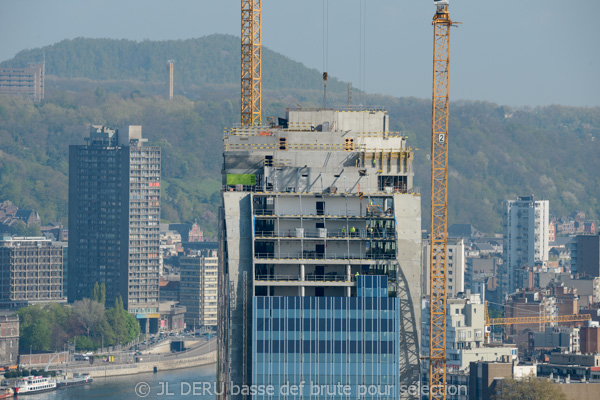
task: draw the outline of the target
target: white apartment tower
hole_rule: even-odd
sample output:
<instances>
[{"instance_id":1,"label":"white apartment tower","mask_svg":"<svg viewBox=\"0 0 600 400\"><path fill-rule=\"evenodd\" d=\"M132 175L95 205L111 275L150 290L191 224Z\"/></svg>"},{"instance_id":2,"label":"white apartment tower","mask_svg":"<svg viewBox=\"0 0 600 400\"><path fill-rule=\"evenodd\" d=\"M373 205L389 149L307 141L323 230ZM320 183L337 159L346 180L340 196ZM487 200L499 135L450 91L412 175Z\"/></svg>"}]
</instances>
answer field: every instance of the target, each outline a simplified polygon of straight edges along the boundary
<instances>
[{"instance_id":1,"label":"white apartment tower","mask_svg":"<svg viewBox=\"0 0 600 400\"><path fill-rule=\"evenodd\" d=\"M503 293L507 294L514 292L523 285L525 268L541 264L548 260L549 212L549 202L545 200L535 200L533 195L524 197L519 197L515 200L508 200L504 202L503 213L503 230L504 234L503 255L504 262L501 272L501 281Z\"/></svg>"},{"instance_id":2,"label":"white apartment tower","mask_svg":"<svg viewBox=\"0 0 600 400\"><path fill-rule=\"evenodd\" d=\"M448 255L447 262L447 277L446 288L448 297L454 297L465 291L465 247L463 238L454 239L450 238L447 242L447 251ZM423 248L422 257L423 265L422 292L423 296L429 296L430 280L430 261L429 257L430 247L430 241L428 240L423 242Z\"/></svg>"}]
</instances>

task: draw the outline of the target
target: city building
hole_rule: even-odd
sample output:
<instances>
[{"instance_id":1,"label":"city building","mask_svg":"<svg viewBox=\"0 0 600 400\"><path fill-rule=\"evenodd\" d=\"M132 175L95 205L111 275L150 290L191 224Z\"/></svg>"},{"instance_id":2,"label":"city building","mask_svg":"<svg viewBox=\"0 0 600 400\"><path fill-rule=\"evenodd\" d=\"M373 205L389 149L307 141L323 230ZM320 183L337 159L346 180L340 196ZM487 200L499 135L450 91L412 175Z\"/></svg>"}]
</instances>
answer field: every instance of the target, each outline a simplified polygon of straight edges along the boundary
<instances>
[{"instance_id":1,"label":"city building","mask_svg":"<svg viewBox=\"0 0 600 400\"><path fill-rule=\"evenodd\" d=\"M548 238L549 242L554 242L556 239L556 220L553 218L549 223L548 227L549 231L548 230L549 234Z\"/></svg>"},{"instance_id":2,"label":"city building","mask_svg":"<svg viewBox=\"0 0 600 400\"><path fill-rule=\"evenodd\" d=\"M421 200L413 188L412 151L403 135L389 131L389 118L384 110L350 111L299 109L287 111L286 119L280 118L270 126L228 129L225 134L223 206L220 219L220 266L219 340L218 381L239 386L265 382L270 373L279 385L286 378L293 384L319 382L331 389L333 378L356 385L366 384L379 374L385 382L419 383L419 347L420 313L415 311L421 297ZM260 340L252 333L273 332L272 336L261 336ZM379 398L399 398L396 392ZM403 322L396 327L393 314ZM372 325L385 322L387 327Z\"/></svg>"},{"instance_id":3,"label":"city building","mask_svg":"<svg viewBox=\"0 0 600 400\"><path fill-rule=\"evenodd\" d=\"M68 252L68 242L57 241L53 241L54 245L62 247L62 264L63 268L62 275L63 281L62 288L63 296L66 300L68 297Z\"/></svg>"},{"instance_id":4,"label":"city building","mask_svg":"<svg viewBox=\"0 0 600 400\"><path fill-rule=\"evenodd\" d=\"M203 250L199 251L193 251L188 255L179 257L180 273L180 296L179 301L182 306L186 307L185 318L185 322L188 327L192 327L199 326L204 327L217 325L217 302L218 280L218 259L216 250Z\"/></svg>"},{"instance_id":5,"label":"city building","mask_svg":"<svg viewBox=\"0 0 600 400\"><path fill-rule=\"evenodd\" d=\"M522 290L508 297L505 306L505 318L535 317L554 316L558 316L558 308L556 302L556 298L547 290ZM506 326L506 333L512 335L519 334L529 330L536 332L540 332L544 330L545 323L531 323L529 324L515 324Z\"/></svg>"},{"instance_id":6,"label":"city building","mask_svg":"<svg viewBox=\"0 0 600 400\"><path fill-rule=\"evenodd\" d=\"M168 229L179 233L181 238L181 242L190 242L195 243L204 241L203 232L195 221L193 224L180 223L176 224L169 224Z\"/></svg>"},{"instance_id":7,"label":"city building","mask_svg":"<svg viewBox=\"0 0 600 400\"><path fill-rule=\"evenodd\" d=\"M551 327L547 326L543 332L529 332L529 349L531 352L535 351L554 350L556 349L562 352L573 353L578 353L580 350L580 328L576 327Z\"/></svg>"},{"instance_id":8,"label":"city building","mask_svg":"<svg viewBox=\"0 0 600 400\"><path fill-rule=\"evenodd\" d=\"M504 237L503 250L503 257L504 261L501 271L501 289L504 294L510 294L521 288L526 279L524 269L526 267L531 267L548 261L549 209L549 202L545 200L535 200L534 195L525 197L519 197L515 200L504 201L503 224Z\"/></svg>"},{"instance_id":9,"label":"city building","mask_svg":"<svg viewBox=\"0 0 600 400\"><path fill-rule=\"evenodd\" d=\"M595 235L578 235L571 245L571 271L577 273L581 276L596 277L600 277L600 234Z\"/></svg>"},{"instance_id":10,"label":"city building","mask_svg":"<svg viewBox=\"0 0 600 400\"><path fill-rule=\"evenodd\" d=\"M464 239L455 239L449 238L447 241L447 280L446 285L448 297L454 297L465 291L465 272L466 268L465 259L465 250ZM430 243L428 239L424 242L422 258L423 264L422 292L423 296L429 296L430 276Z\"/></svg>"},{"instance_id":11,"label":"city building","mask_svg":"<svg viewBox=\"0 0 600 400\"><path fill-rule=\"evenodd\" d=\"M273 385L276 394L287 384L299 384L303 381L308 383L301 394L306 398L315 397L314 386L325 387L328 392L323 392L316 398L326 398L340 384L348 388L347 392L338 392L337 398L360 398L358 386L374 384L378 386L380 398L386 399L399 398L400 342L398 335L400 328L400 299L388 296L388 280L386 276L372 275L361 275L356 278L356 297L330 296L254 296L252 309L256 321L252 334L252 384L262 386ZM266 396L254 396L254 398L269 398Z\"/></svg>"},{"instance_id":12,"label":"city building","mask_svg":"<svg viewBox=\"0 0 600 400\"><path fill-rule=\"evenodd\" d=\"M168 301L179 303L180 299L180 276L171 276L170 279L165 279L162 277L159 278L159 298L161 303Z\"/></svg>"},{"instance_id":13,"label":"city building","mask_svg":"<svg viewBox=\"0 0 600 400\"><path fill-rule=\"evenodd\" d=\"M16 226L21 222L28 227L41 227L41 219L37 211L29 209L20 209L11 202L7 200L0 204L0 234L6 233L7 234L14 234L16 230Z\"/></svg>"},{"instance_id":14,"label":"city building","mask_svg":"<svg viewBox=\"0 0 600 400\"><path fill-rule=\"evenodd\" d=\"M457 297L447 299L446 364L449 371L453 373L466 372L471 362L478 361L499 361L504 359L517 360L517 348L513 346L491 345L485 345L485 311L479 295L468 292ZM430 333L429 322L429 303L425 301L422 318L423 322L422 351L424 356L429 355L429 337ZM424 376L428 373L427 361L423 361Z\"/></svg>"},{"instance_id":15,"label":"city building","mask_svg":"<svg viewBox=\"0 0 600 400\"><path fill-rule=\"evenodd\" d=\"M600 325L596 322L590 322L588 326L584 326L580 328L580 351L585 354L594 353L600 353Z\"/></svg>"},{"instance_id":16,"label":"city building","mask_svg":"<svg viewBox=\"0 0 600 400\"><path fill-rule=\"evenodd\" d=\"M2 310L0 312L0 365L4 366L9 365L14 365L18 363L20 331L19 322L19 315L12 311Z\"/></svg>"},{"instance_id":17,"label":"city building","mask_svg":"<svg viewBox=\"0 0 600 400\"><path fill-rule=\"evenodd\" d=\"M161 302L159 306L160 318L160 329L170 331L183 331L185 328L185 323L184 319L186 308L177 304L176 302L167 301Z\"/></svg>"},{"instance_id":18,"label":"city building","mask_svg":"<svg viewBox=\"0 0 600 400\"><path fill-rule=\"evenodd\" d=\"M158 330L159 312L159 239L161 152L159 147L145 145L141 126L130 126L120 130L113 130L106 127L93 125L85 145L71 145L69 161L69 278L68 298L70 302L89 297L95 284L105 283L106 289L106 302L111 305L117 297L122 296L124 307L138 318L145 332Z\"/></svg>"},{"instance_id":19,"label":"city building","mask_svg":"<svg viewBox=\"0 0 600 400\"><path fill-rule=\"evenodd\" d=\"M65 302L63 295L63 246L54 244L44 237L15 237L5 236L0 239L0 308L17 308L33 304L55 302Z\"/></svg>"},{"instance_id":20,"label":"city building","mask_svg":"<svg viewBox=\"0 0 600 400\"><path fill-rule=\"evenodd\" d=\"M488 400L493 398L500 383L507 378L521 379L537 375L536 365L530 364L519 365L513 362L506 357L502 362L476 361L470 363L469 372L470 376L469 383L469 400Z\"/></svg>"},{"instance_id":21,"label":"city building","mask_svg":"<svg viewBox=\"0 0 600 400\"><path fill-rule=\"evenodd\" d=\"M38 64L32 63L28 67L22 68L14 68L10 67L0 68L0 94L19 95L23 95L28 97L37 102L44 100L45 63Z\"/></svg>"}]
</instances>

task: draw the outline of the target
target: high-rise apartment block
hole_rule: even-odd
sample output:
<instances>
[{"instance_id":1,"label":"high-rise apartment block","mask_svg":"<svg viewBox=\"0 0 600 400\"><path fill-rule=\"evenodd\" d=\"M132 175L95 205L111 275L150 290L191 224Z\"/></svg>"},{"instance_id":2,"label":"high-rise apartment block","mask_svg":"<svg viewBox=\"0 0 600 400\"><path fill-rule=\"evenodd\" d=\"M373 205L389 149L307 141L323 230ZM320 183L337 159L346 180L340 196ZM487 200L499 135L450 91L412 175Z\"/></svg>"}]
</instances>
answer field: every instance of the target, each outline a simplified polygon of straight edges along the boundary
<instances>
[{"instance_id":1,"label":"high-rise apartment block","mask_svg":"<svg viewBox=\"0 0 600 400\"><path fill-rule=\"evenodd\" d=\"M549 202L545 200L535 200L534 196L519 197L515 200L504 201L503 224L504 237L503 250L503 265L501 271L501 287L504 294L512 293L523 286L526 276L525 267L531 267L542 264L548 260L549 210Z\"/></svg>"},{"instance_id":2,"label":"high-rise apartment block","mask_svg":"<svg viewBox=\"0 0 600 400\"><path fill-rule=\"evenodd\" d=\"M383 109L355 112L342 111L301 109L287 111L287 115L268 126L230 129L225 134L223 207L220 220L220 258L219 349L218 378L220 382L237 386L268 383L276 387L274 398L284 396L277 390L288 382L294 385L311 382L334 391L336 383L352 385L353 392L343 398L358 398L356 388L360 385L380 385L380 398L403 398L406 394L385 392L385 385L400 382L407 385L419 382L419 347L420 313L415 311L421 295L421 200L413 188L412 151L403 135L389 131L389 117ZM225 398L242 398L230 393Z\"/></svg>"},{"instance_id":3,"label":"high-rise apartment block","mask_svg":"<svg viewBox=\"0 0 600 400\"><path fill-rule=\"evenodd\" d=\"M10 67L4 68L0 68L0 94L16 94L26 96L37 102L44 100L45 63L36 64L32 63L28 67L22 68L14 68Z\"/></svg>"},{"instance_id":4,"label":"high-rise apartment block","mask_svg":"<svg viewBox=\"0 0 600 400\"><path fill-rule=\"evenodd\" d=\"M446 343L447 365L448 370L455 373L468 371L469 362L480 361L500 361L506 357L517 359L517 347L491 346L485 344L485 310L479 294L473 294L467 292L457 297L451 297L447 299L447 314ZM423 326L422 345L422 352L425 357L429 354L429 340L430 333L429 322L429 303L425 301L422 318L425 322ZM428 374L428 363L424 362L424 374Z\"/></svg>"},{"instance_id":5,"label":"high-rise apartment block","mask_svg":"<svg viewBox=\"0 0 600 400\"><path fill-rule=\"evenodd\" d=\"M17 308L37 303L64 302L63 291L63 250L62 246L54 244L44 237L7 237L0 238L0 308Z\"/></svg>"},{"instance_id":6,"label":"high-rise apartment block","mask_svg":"<svg viewBox=\"0 0 600 400\"><path fill-rule=\"evenodd\" d=\"M573 272L589 277L600 277L600 234L596 235L578 235L571 245L571 268Z\"/></svg>"},{"instance_id":7,"label":"high-rise apartment block","mask_svg":"<svg viewBox=\"0 0 600 400\"><path fill-rule=\"evenodd\" d=\"M85 145L70 145L69 174L69 302L89 297L95 284L105 283L107 304L112 304L117 297L121 296L125 307L130 313L136 314L143 324L149 319L151 331L157 329L159 294L159 237L161 154L159 147L145 145L140 126L130 126L120 130L113 130L103 126L92 126Z\"/></svg>"},{"instance_id":8,"label":"high-rise apartment block","mask_svg":"<svg viewBox=\"0 0 600 400\"><path fill-rule=\"evenodd\" d=\"M188 255L179 257L180 275L180 297L179 304L186 307L185 322L188 327L199 326L217 326L217 320L218 262L217 250L207 250L194 250Z\"/></svg>"},{"instance_id":9,"label":"high-rise apartment block","mask_svg":"<svg viewBox=\"0 0 600 400\"><path fill-rule=\"evenodd\" d=\"M455 239L450 237L447 241L447 275L446 288L448 297L454 297L465 291L465 274L466 270L465 257L465 247L463 238ZM422 258L423 262L422 292L424 296L429 296L430 277L430 241L424 241Z\"/></svg>"}]
</instances>

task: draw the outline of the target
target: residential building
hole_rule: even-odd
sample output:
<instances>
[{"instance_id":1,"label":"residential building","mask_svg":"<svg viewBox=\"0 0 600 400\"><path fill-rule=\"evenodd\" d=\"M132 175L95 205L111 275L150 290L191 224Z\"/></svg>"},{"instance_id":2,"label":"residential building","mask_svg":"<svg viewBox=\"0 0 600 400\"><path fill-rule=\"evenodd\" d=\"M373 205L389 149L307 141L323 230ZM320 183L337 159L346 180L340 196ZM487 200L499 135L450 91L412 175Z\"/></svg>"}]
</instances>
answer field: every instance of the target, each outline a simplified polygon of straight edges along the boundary
<instances>
[{"instance_id":1,"label":"residential building","mask_svg":"<svg viewBox=\"0 0 600 400\"><path fill-rule=\"evenodd\" d=\"M62 288L63 296L66 300L68 297L68 275L69 277L68 270L68 242L58 241L53 242L54 245L62 247L62 267L63 265L62 274L63 281Z\"/></svg>"},{"instance_id":2,"label":"residential building","mask_svg":"<svg viewBox=\"0 0 600 400\"><path fill-rule=\"evenodd\" d=\"M571 268L572 272L577 273L581 276L596 277L600 277L600 234L595 235L578 235L575 240L571 245Z\"/></svg>"},{"instance_id":3,"label":"residential building","mask_svg":"<svg viewBox=\"0 0 600 400\"><path fill-rule=\"evenodd\" d=\"M223 207L220 218L220 269L219 342L218 381L237 385L265 383L270 376L274 385L315 381L327 386L340 381L355 385L367 384L378 374L383 382L419 383L419 347L420 313L415 312L421 297L421 200L413 188L412 151L403 135L389 131L389 118L384 110L352 111L300 109L287 111L286 117L269 126L229 129L225 135ZM399 398L397 392L379 398ZM355 392L346 398L358 398Z\"/></svg>"},{"instance_id":4,"label":"residential building","mask_svg":"<svg viewBox=\"0 0 600 400\"><path fill-rule=\"evenodd\" d=\"M557 307L558 315L573 315L578 313L579 309L579 296L576 288L569 287L564 285L564 283L558 283L554 282L548 287L551 289L551 293L556 299L556 303Z\"/></svg>"},{"instance_id":5,"label":"residential building","mask_svg":"<svg viewBox=\"0 0 600 400\"><path fill-rule=\"evenodd\" d=\"M485 311L479 295L468 292L457 297L447 299L447 316L446 343L447 369L453 373L459 373L467 370L471 362L478 361L496 361L506 359L517 360L517 348L513 346L492 345L486 345L484 341L485 337ZM422 352L425 356L429 354L429 305L426 300L423 310L423 321ZM425 360L422 367L427 375L427 363Z\"/></svg>"},{"instance_id":6,"label":"residential building","mask_svg":"<svg viewBox=\"0 0 600 400\"><path fill-rule=\"evenodd\" d=\"M167 279L163 279L163 277L160 277L159 282L159 296L160 302L174 302L179 303L180 299L180 276L172 276Z\"/></svg>"},{"instance_id":7,"label":"residential building","mask_svg":"<svg viewBox=\"0 0 600 400\"><path fill-rule=\"evenodd\" d=\"M501 271L501 287L504 294L510 294L521 288L524 281L524 267L531 267L548 261L549 209L549 202L545 200L535 200L534 195L525 197L519 197L515 200L504 201L503 224L504 235L503 254L504 262Z\"/></svg>"},{"instance_id":8,"label":"residential building","mask_svg":"<svg viewBox=\"0 0 600 400\"><path fill-rule=\"evenodd\" d=\"M0 365L5 366L18 364L19 344L20 335L19 316L14 311L0 310Z\"/></svg>"},{"instance_id":9,"label":"residential building","mask_svg":"<svg viewBox=\"0 0 600 400\"><path fill-rule=\"evenodd\" d=\"M448 297L454 297L465 291L465 247L463 238L456 239L450 238L447 241L447 279L446 284ZM429 296L430 276L430 240L424 241L422 258L423 264L422 292L424 296Z\"/></svg>"},{"instance_id":10,"label":"residential building","mask_svg":"<svg viewBox=\"0 0 600 400\"><path fill-rule=\"evenodd\" d=\"M555 297L547 290L522 290L510 296L507 301L505 307L505 317L510 318L531 317L558 316L558 310ZM506 326L506 332L511 335L520 334L527 330L538 332L543 331L545 323L532 323L530 324L515 324Z\"/></svg>"},{"instance_id":11,"label":"residential building","mask_svg":"<svg viewBox=\"0 0 600 400\"><path fill-rule=\"evenodd\" d=\"M30 209L20 209L11 202L7 200L0 204L0 234L4 233L8 234L15 233L15 226L20 222L24 223L28 227L41 227L41 219L37 211Z\"/></svg>"},{"instance_id":12,"label":"residential building","mask_svg":"<svg viewBox=\"0 0 600 400\"><path fill-rule=\"evenodd\" d=\"M470 377L469 384L469 400L487 400L492 399L502 381L507 378L522 379L531 376L537 376L536 364L529 364L520 365L506 359L501 362L477 361L470 363L469 371Z\"/></svg>"},{"instance_id":13,"label":"residential building","mask_svg":"<svg viewBox=\"0 0 600 400\"><path fill-rule=\"evenodd\" d=\"M585 354L596 353L600 353L600 327L598 322L590 322L588 326L584 326L580 328L580 351Z\"/></svg>"},{"instance_id":14,"label":"residential building","mask_svg":"<svg viewBox=\"0 0 600 400\"><path fill-rule=\"evenodd\" d=\"M63 295L63 249L62 245L56 245L44 237L15 237L5 236L0 239L0 307L5 308L17 308L33 304L55 302L65 302Z\"/></svg>"},{"instance_id":15,"label":"residential building","mask_svg":"<svg viewBox=\"0 0 600 400\"><path fill-rule=\"evenodd\" d=\"M161 302L159 306L160 316L160 326L161 330L173 331L177 331L182 332L185 328L185 324L184 319L186 308L177 304L176 302L167 301Z\"/></svg>"},{"instance_id":16,"label":"residential building","mask_svg":"<svg viewBox=\"0 0 600 400\"><path fill-rule=\"evenodd\" d=\"M580 351L580 328L576 327L546 327L544 331L540 332L529 332L530 338L529 347L530 351L541 350L551 350L558 349L562 352L577 353Z\"/></svg>"},{"instance_id":17,"label":"residential building","mask_svg":"<svg viewBox=\"0 0 600 400\"><path fill-rule=\"evenodd\" d=\"M72 302L89 296L95 284L105 283L107 304L112 304L117 297L122 297L125 308L137 317L144 332L157 332L159 317L159 242L161 151L159 147L145 145L141 126L129 126L119 130L113 130L103 126L92 125L85 145L71 145L69 164L69 301Z\"/></svg>"},{"instance_id":18,"label":"residential building","mask_svg":"<svg viewBox=\"0 0 600 400\"><path fill-rule=\"evenodd\" d=\"M36 102L38 102L44 99L45 64L41 63L31 63L28 67L22 68L18 68L10 67L0 68L0 94L5 94L14 95L14 94L27 96Z\"/></svg>"},{"instance_id":19,"label":"residential building","mask_svg":"<svg viewBox=\"0 0 600 400\"><path fill-rule=\"evenodd\" d=\"M217 302L218 280L218 259L216 250L202 250L200 251L190 252L190 254L179 258L180 272L180 295L179 299L180 305L186 307L185 322L188 327L203 326L217 326Z\"/></svg>"}]
</instances>

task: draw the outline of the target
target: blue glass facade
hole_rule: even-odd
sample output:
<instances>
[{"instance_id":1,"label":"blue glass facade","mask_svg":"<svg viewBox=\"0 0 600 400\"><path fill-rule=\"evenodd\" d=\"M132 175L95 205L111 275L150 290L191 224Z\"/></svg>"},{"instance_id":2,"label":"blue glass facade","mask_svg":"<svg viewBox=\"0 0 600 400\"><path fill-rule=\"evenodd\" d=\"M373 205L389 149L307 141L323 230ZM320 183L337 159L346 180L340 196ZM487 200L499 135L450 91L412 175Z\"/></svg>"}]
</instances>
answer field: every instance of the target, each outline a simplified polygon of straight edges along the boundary
<instances>
[{"instance_id":1,"label":"blue glass facade","mask_svg":"<svg viewBox=\"0 0 600 400\"><path fill-rule=\"evenodd\" d=\"M253 399L316 398L341 399L394 399L398 397L399 373L398 355L399 333L399 298L388 297L388 284L386 276L357 276L357 297L253 297L253 354L252 383L259 391L266 388L272 392L255 395Z\"/></svg>"}]
</instances>

